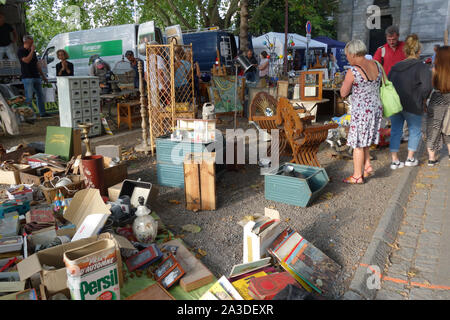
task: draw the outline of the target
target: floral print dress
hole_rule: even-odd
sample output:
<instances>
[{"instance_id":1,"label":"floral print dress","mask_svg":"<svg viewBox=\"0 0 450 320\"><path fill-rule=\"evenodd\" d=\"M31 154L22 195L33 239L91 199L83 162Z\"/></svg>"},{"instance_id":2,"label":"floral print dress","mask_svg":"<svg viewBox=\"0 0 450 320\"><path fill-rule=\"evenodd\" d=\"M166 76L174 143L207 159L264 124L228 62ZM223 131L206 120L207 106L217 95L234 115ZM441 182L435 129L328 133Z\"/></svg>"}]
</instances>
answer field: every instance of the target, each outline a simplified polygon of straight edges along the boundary
<instances>
[{"instance_id":1,"label":"floral print dress","mask_svg":"<svg viewBox=\"0 0 450 320\"><path fill-rule=\"evenodd\" d=\"M378 144L380 135L379 133L383 114L382 104L380 98L380 88L382 73L378 64L377 65L379 76L374 80L365 80L356 67L351 67L354 78L351 101L351 118L350 127L347 139L347 145L357 148L369 147L374 144Z\"/></svg>"}]
</instances>

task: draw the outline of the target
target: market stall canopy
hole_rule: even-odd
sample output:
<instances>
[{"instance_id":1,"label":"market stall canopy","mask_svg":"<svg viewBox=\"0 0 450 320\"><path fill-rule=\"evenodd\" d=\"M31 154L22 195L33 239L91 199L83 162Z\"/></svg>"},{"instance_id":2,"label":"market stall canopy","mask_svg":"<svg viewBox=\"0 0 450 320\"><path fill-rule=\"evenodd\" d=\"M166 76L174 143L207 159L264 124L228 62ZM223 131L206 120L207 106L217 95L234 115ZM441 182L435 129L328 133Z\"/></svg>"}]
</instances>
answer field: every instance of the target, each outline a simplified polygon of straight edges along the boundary
<instances>
[{"instance_id":1,"label":"market stall canopy","mask_svg":"<svg viewBox=\"0 0 450 320\"><path fill-rule=\"evenodd\" d=\"M344 51L346 44L345 42L338 41L325 36L319 36L315 38L314 39L314 40L319 41L328 45L328 50L334 54L337 60L337 62L341 70L343 70L343 67L348 64Z\"/></svg>"},{"instance_id":2,"label":"market stall canopy","mask_svg":"<svg viewBox=\"0 0 450 320\"><path fill-rule=\"evenodd\" d=\"M284 50L285 34L283 33L270 32L265 34L258 37L254 37L252 40L255 56L259 56L259 54L263 51L269 52L268 47L265 45L268 44L267 36L269 41L274 44L275 51L277 55L284 55ZM288 33L288 42L291 37L295 45L288 48L297 49L306 49L307 43L307 38L298 34L292 33ZM327 44L311 39L309 44L309 48L314 49L318 49L323 48L326 52L327 48Z\"/></svg>"}]
</instances>

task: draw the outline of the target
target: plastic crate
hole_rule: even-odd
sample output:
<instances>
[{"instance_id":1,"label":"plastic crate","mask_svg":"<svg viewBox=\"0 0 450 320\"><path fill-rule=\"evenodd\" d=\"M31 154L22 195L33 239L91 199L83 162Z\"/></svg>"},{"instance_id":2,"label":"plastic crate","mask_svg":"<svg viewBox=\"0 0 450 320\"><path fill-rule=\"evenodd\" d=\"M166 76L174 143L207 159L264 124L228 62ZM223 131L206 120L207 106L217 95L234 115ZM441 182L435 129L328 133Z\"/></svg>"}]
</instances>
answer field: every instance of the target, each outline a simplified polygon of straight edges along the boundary
<instances>
[{"instance_id":1,"label":"plastic crate","mask_svg":"<svg viewBox=\"0 0 450 320\"><path fill-rule=\"evenodd\" d=\"M20 251L22 247L23 243L23 237L21 236L14 236L12 237L7 237L0 239L0 253L11 252L16 251Z\"/></svg>"},{"instance_id":2,"label":"plastic crate","mask_svg":"<svg viewBox=\"0 0 450 320\"><path fill-rule=\"evenodd\" d=\"M322 168L288 163L285 163L278 168L271 171L265 175L265 199L274 201L302 207L307 207L319 195L323 189L329 182L329 178L324 168ZM302 174L303 178L288 176L283 175L284 170L287 165L294 167L294 171Z\"/></svg>"}]
</instances>

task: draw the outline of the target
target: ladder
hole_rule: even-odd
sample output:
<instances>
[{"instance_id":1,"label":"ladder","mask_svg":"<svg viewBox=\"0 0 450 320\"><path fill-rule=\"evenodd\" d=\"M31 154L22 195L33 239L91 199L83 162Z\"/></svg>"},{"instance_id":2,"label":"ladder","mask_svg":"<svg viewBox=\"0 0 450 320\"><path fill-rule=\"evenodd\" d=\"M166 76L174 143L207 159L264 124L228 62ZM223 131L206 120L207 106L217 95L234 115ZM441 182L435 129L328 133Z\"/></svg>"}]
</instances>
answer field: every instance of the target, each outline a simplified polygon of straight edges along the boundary
<instances>
[{"instance_id":1,"label":"ladder","mask_svg":"<svg viewBox=\"0 0 450 320\"><path fill-rule=\"evenodd\" d=\"M233 61L231 45L231 40L229 36L221 36L222 40L220 43L220 54L224 59L224 65L227 67L232 67L232 61Z\"/></svg>"}]
</instances>

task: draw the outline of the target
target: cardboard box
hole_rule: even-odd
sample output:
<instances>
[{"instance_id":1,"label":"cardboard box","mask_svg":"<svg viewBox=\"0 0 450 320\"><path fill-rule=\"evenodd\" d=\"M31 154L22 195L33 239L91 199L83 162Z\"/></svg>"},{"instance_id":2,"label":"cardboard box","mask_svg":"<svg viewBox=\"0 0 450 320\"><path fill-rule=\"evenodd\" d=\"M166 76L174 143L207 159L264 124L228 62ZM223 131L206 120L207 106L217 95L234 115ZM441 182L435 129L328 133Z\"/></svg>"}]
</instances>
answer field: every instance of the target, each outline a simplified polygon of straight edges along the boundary
<instances>
[{"instance_id":1,"label":"cardboard box","mask_svg":"<svg viewBox=\"0 0 450 320\"><path fill-rule=\"evenodd\" d=\"M120 300L120 288L118 272L118 257L121 253L117 251L117 243L111 239L102 239L65 252L63 259L67 269L68 285L73 300Z\"/></svg>"},{"instance_id":2,"label":"cardboard box","mask_svg":"<svg viewBox=\"0 0 450 320\"><path fill-rule=\"evenodd\" d=\"M275 239L282 231L280 220L279 212L276 210L265 208L265 212L264 216L260 220L252 221L247 222L244 227L243 246L243 262L246 263L260 260L265 257L267 253L267 249ZM269 221L273 219L277 220L266 229L260 233L256 234L253 229L258 221Z\"/></svg>"},{"instance_id":3,"label":"cardboard box","mask_svg":"<svg viewBox=\"0 0 450 320\"><path fill-rule=\"evenodd\" d=\"M75 225L77 231L71 240L74 241L98 234L107 219L111 214L109 207L105 204L98 189L84 189L77 192L71 201L63 217Z\"/></svg>"},{"instance_id":4,"label":"cardboard box","mask_svg":"<svg viewBox=\"0 0 450 320\"><path fill-rule=\"evenodd\" d=\"M7 293L16 292L24 290L25 286L25 281L21 280L19 276L18 272L1 272L0 275L0 293ZM11 278L15 279L13 280L15 281L6 281L4 280L9 279Z\"/></svg>"},{"instance_id":5,"label":"cardboard box","mask_svg":"<svg viewBox=\"0 0 450 320\"><path fill-rule=\"evenodd\" d=\"M39 186L42 182L46 181L45 176L44 178L43 172L49 171L53 171L53 176L57 176L61 175L64 171L59 169L47 167L45 165L44 167L38 168L31 168L20 171L20 180L22 184L33 184L37 186Z\"/></svg>"},{"instance_id":6,"label":"cardboard box","mask_svg":"<svg viewBox=\"0 0 450 320\"><path fill-rule=\"evenodd\" d=\"M15 184L20 184L21 182L20 175L21 171L26 170L30 168L30 166L25 164L13 164L13 166L18 170L12 171L0 169L0 184L10 184L8 185Z\"/></svg>"},{"instance_id":7,"label":"cardboard box","mask_svg":"<svg viewBox=\"0 0 450 320\"><path fill-rule=\"evenodd\" d=\"M109 201L114 202L119 198L119 196L123 183L124 182L121 182L117 184L108 188L108 195Z\"/></svg>"},{"instance_id":8,"label":"cardboard box","mask_svg":"<svg viewBox=\"0 0 450 320\"><path fill-rule=\"evenodd\" d=\"M123 285L122 264L120 253L120 246L111 233L103 233L99 235L72 242L67 243L40 251L30 256L22 261L17 265L19 275L22 282L37 273L40 275L41 284L44 285L47 291L51 295L64 290L67 289L67 273L63 258L64 252L73 249L78 248L101 239L113 239L117 245L116 250L118 251L119 281L121 287ZM55 267L53 270L46 270L43 265Z\"/></svg>"},{"instance_id":9,"label":"cardboard box","mask_svg":"<svg viewBox=\"0 0 450 320\"><path fill-rule=\"evenodd\" d=\"M40 187L46 199L47 203L51 204L54 200L55 196L61 191L65 198L71 198L75 192L80 191L78 190L84 189L85 183L84 179L79 175L69 175L68 178L70 178L73 183L68 185L64 187L53 188L49 182L45 182L43 186L42 184ZM71 192L67 191L68 188Z\"/></svg>"},{"instance_id":10,"label":"cardboard box","mask_svg":"<svg viewBox=\"0 0 450 320\"><path fill-rule=\"evenodd\" d=\"M144 204L152 209L152 206L155 202L159 191L157 187L153 184L148 182L128 180L128 179L123 181L123 184L119 196L127 195L130 196L131 205L135 207L139 206L138 199L139 195L144 197Z\"/></svg>"},{"instance_id":11,"label":"cardboard box","mask_svg":"<svg viewBox=\"0 0 450 320\"><path fill-rule=\"evenodd\" d=\"M127 167L127 163L123 162L113 167L108 167L104 169L105 185L106 188L108 188L124 181L128 176Z\"/></svg>"}]
</instances>

